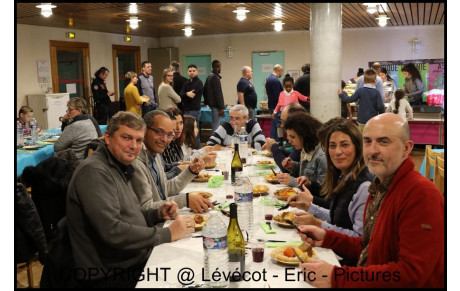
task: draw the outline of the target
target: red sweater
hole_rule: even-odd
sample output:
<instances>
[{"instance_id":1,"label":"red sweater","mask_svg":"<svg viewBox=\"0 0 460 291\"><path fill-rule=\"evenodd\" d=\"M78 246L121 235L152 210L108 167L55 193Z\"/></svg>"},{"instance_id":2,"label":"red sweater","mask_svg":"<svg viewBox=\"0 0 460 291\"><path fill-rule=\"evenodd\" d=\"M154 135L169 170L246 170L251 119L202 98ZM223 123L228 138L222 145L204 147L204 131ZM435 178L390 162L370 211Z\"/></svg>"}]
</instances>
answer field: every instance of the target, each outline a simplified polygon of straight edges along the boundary
<instances>
[{"instance_id":1,"label":"red sweater","mask_svg":"<svg viewBox=\"0 0 460 291\"><path fill-rule=\"evenodd\" d=\"M445 274L444 263L444 198L440 192L433 183L414 170L414 164L410 156L400 167L383 201L370 239L367 263L367 267L350 267L344 266L342 271L339 267L334 267L331 280L333 287L438 287L444 287L444 278ZM357 262L363 248L361 246L362 238L351 237L332 231L326 230L326 235L322 246L333 249L338 255L351 260Z\"/></svg>"},{"instance_id":2,"label":"red sweater","mask_svg":"<svg viewBox=\"0 0 460 291\"><path fill-rule=\"evenodd\" d=\"M290 94L288 95L285 94L285 91L282 91L280 94L277 105L274 111L275 113L278 112L282 111L288 104L293 103L299 103L299 99L306 102L310 102L310 101L309 97L307 97L298 92L299 91L292 90Z\"/></svg>"}]
</instances>

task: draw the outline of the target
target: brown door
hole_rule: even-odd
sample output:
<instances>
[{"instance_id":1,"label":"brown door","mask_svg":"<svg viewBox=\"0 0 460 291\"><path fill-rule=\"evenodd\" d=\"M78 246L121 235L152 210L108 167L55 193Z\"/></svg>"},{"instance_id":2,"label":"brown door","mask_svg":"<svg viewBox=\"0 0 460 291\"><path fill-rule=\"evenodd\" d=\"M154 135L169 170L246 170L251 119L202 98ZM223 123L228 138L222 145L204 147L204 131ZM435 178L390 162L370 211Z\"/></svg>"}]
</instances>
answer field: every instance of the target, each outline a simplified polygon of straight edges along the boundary
<instances>
[{"instance_id":1,"label":"brown door","mask_svg":"<svg viewBox=\"0 0 460 291\"><path fill-rule=\"evenodd\" d=\"M50 47L51 67L52 77L53 93L70 93L70 98L79 97L83 97L88 103L90 94L90 76L89 53L89 44L80 42L50 41Z\"/></svg>"},{"instance_id":2,"label":"brown door","mask_svg":"<svg viewBox=\"0 0 460 291\"><path fill-rule=\"evenodd\" d=\"M125 75L128 71L133 71L139 74L141 73L140 46L131 46L113 45L112 47L113 65L114 71L113 75L115 87L114 90L116 92L115 97L115 101L118 101L119 99L124 97L124 90L126 86L129 82L129 80L126 80Z\"/></svg>"}]
</instances>

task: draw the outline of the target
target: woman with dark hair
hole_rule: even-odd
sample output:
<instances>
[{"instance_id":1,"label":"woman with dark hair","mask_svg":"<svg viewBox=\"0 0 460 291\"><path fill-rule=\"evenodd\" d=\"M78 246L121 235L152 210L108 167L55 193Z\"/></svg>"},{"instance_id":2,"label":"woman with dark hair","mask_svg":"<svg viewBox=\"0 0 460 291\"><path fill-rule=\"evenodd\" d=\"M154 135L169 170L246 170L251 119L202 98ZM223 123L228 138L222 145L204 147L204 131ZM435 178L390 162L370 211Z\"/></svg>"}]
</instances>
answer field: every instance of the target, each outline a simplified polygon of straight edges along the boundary
<instances>
[{"instance_id":1,"label":"woman with dark hair","mask_svg":"<svg viewBox=\"0 0 460 291\"><path fill-rule=\"evenodd\" d=\"M296 213L293 220L296 225L315 225L324 229L330 229L351 236L361 236L363 229L363 217L368 194L368 188L373 178L364 162L363 153L363 138L361 133L357 126L350 121L343 119L332 124L328 131L325 147L326 149L327 169L325 178L321 186L321 194L325 196L325 200L331 200L330 209L325 209L316 205L313 201L313 197L308 189L304 188L304 191L292 196L287 199L290 206L296 207L308 211L305 213Z\"/></svg>"},{"instance_id":2,"label":"woman with dark hair","mask_svg":"<svg viewBox=\"0 0 460 291\"><path fill-rule=\"evenodd\" d=\"M391 101L389 105L386 110L386 112L392 112L392 113L400 115L402 117L407 120L413 119L413 110L408 101L404 98L405 94L403 90L399 89L395 92L395 99Z\"/></svg>"},{"instance_id":3,"label":"woman with dark hair","mask_svg":"<svg viewBox=\"0 0 460 291\"><path fill-rule=\"evenodd\" d=\"M87 114L87 105L85 100L80 97L76 97L69 100L67 104L68 109L66 110L66 114L59 119L62 121L62 133L58 140L57 139L54 145L54 151L57 152L70 148L75 154L78 160L81 161L85 158L85 153L90 142L102 136L101 131L97 122L91 115Z\"/></svg>"},{"instance_id":4,"label":"woman with dark hair","mask_svg":"<svg viewBox=\"0 0 460 291\"><path fill-rule=\"evenodd\" d=\"M197 157L202 157L206 163L211 163L215 161L216 155L215 153L211 152L213 148L212 146L206 146L200 149L195 149L196 147L198 131L196 119L192 116L184 115L184 128L181 135L180 139L182 144L181 147L185 161L193 161Z\"/></svg>"},{"instance_id":5,"label":"woman with dark hair","mask_svg":"<svg viewBox=\"0 0 460 291\"><path fill-rule=\"evenodd\" d=\"M358 79L359 79L360 76L364 74L364 70L363 68L359 68L357 73L356 77L350 79L349 82L353 84L356 84Z\"/></svg>"},{"instance_id":6,"label":"woman with dark hair","mask_svg":"<svg viewBox=\"0 0 460 291\"><path fill-rule=\"evenodd\" d=\"M107 122L109 115L109 109L111 102L110 96L112 96L116 93L108 90L106 86L106 80L110 71L106 67L102 67L95 72L95 78L92 83L91 86L94 102L96 103L96 107L98 123L103 125L107 124Z\"/></svg>"},{"instance_id":7,"label":"woman with dark hair","mask_svg":"<svg viewBox=\"0 0 460 291\"><path fill-rule=\"evenodd\" d=\"M424 85L419 71L414 64L410 63L404 66L403 66L401 70L406 79L403 87L405 93L405 97L409 98L410 104L411 106L416 105L420 105L422 102L422 95L424 91Z\"/></svg>"},{"instance_id":8,"label":"woman with dark hair","mask_svg":"<svg viewBox=\"0 0 460 291\"><path fill-rule=\"evenodd\" d=\"M184 127L183 112L177 108L171 108L166 111L175 121L176 125L174 131L175 137L165 149L162 155L164 161L171 164L178 163L184 159L184 156L182 151L181 146L183 142L181 142L181 135Z\"/></svg>"},{"instance_id":9,"label":"woman with dark hair","mask_svg":"<svg viewBox=\"0 0 460 291\"><path fill-rule=\"evenodd\" d=\"M391 77L388 73L387 69L383 67L382 67L380 72L379 75L383 82L383 85L385 96L384 102L388 103L389 102L394 99L394 94L398 87L395 81Z\"/></svg>"},{"instance_id":10,"label":"woman with dark hair","mask_svg":"<svg viewBox=\"0 0 460 291\"><path fill-rule=\"evenodd\" d=\"M319 138L317 136L318 129L322 126L321 122L308 113L297 113L288 117L284 124L284 129L286 130L288 139L294 148L302 150L300 162L294 162L289 174L287 173L278 174L277 177L278 181L282 184L288 185L292 187L304 185L310 187L314 184L321 184L323 180L326 170L326 157L321 147Z\"/></svg>"}]
</instances>

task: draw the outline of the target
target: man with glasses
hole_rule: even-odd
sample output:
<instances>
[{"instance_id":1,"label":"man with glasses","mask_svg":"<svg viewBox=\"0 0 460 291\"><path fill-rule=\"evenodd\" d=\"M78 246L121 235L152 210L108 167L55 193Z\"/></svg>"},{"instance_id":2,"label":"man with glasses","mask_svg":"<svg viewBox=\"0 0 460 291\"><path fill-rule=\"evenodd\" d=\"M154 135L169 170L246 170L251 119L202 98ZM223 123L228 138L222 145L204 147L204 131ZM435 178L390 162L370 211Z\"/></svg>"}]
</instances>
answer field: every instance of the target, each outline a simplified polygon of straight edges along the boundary
<instances>
[{"instance_id":1,"label":"man with glasses","mask_svg":"<svg viewBox=\"0 0 460 291\"><path fill-rule=\"evenodd\" d=\"M141 65L142 67L142 73L138 77L138 81L136 85L138 89L140 96L144 95L149 97L151 99L147 102L144 102L142 108L142 117L148 112L157 108L157 98L155 93L153 76L151 75L152 67L151 63L147 61L143 61Z\"/></svg>"},{"instance_id":2,"label":"man with glasses","mask_svg":"<svg viewBox=\"0 0 460 291\"><path fill-rule=\"evenodd\" d=\"M104 136L104 140L93 153L78 166L73 175L68 190L66 209L69 235L76 270L67 270L69 275L77 276L79 287L133 288L137 283L140 273L149 257L153 247L160 244L177 240L194 231L194 220L189 217L178 217L177 203L167 202L161 208L145 210L141 208L132 187L131 180L137 174L131 164L136 159L141 150L146 128L145 124L141 117L133 113L120 111L110 119ZM168 219L176 219L168 228L156 227L156 223L163 222Z\"/></svg>"},{"instance_id":3,"label":"man with glasses","mask_svg":"<svg viewBox=\"0 0 460 291\"><path fill-rule=\"evenodd\" d=\"M232 136L234 132L235 125L237 133L241 132L242 127L245 127L245 129L248 134L248 143L255 149L255 143L259 143L261 147L265 144L266 140L261 128L257 121L253 119L249 119L249 114L248 109L245 105L237 104L231 108L229 113L230 117L230 121L221 124L208 141L206 145L215 146L214 149L219 149L225 146L230 146L232 143Z\"/></svg>"},{"instance_id":4,"label":"man with glasses","mask_svg":"<svg viewBox=\"0 0 460 291\"><path fill-rule=\"evenodd\" d=\"M177 176L170 180L167 179L163 164L161 154L175 136L174 131L175 123L166 112L159 110L155 110L148 113L144 116L144 120L147 126L147 130L144 137L144 147L138 157L133 163L136 173L133 177L132 182L133 188L139 200L141 208L145 210L150 209L158 209L168 201L174 201L178 204L179 208L185 207L189 207L196 213L208 212L209 207L214 208L211 202L198 195L187 193L177 195L200 171L204 169L205 164L201 158L197 158L184 170Z\"/></svg>"}]
</instances>

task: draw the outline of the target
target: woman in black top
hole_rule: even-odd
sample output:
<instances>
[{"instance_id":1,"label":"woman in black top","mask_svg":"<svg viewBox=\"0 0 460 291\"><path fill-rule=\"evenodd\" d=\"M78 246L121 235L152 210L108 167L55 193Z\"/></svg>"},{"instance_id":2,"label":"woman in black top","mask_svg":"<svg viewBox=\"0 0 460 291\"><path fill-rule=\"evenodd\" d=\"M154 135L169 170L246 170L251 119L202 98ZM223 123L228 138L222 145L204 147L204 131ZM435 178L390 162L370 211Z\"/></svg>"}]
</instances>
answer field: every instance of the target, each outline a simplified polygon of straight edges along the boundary
<instances>
[{"instance_id":1,"label":"woman in black top","mask_svg":"<svg viewBox=\"0 0 460 291\"><path fill-rule=\"evenodd\" d=\"M97 118L98 124L103 125L107 124L107 122L109 115L109 109L111 102L110 96L112 96L116 93L108 90L106 86L106 80L110 71L106 67L102 67L95 72L95 78L91 84L91 88L94 100L96 104Z\"/></svg>"}]
</instances>

